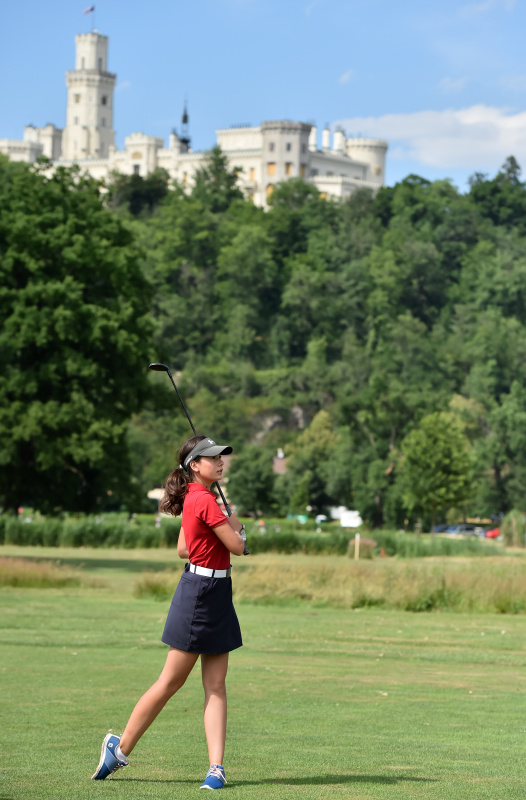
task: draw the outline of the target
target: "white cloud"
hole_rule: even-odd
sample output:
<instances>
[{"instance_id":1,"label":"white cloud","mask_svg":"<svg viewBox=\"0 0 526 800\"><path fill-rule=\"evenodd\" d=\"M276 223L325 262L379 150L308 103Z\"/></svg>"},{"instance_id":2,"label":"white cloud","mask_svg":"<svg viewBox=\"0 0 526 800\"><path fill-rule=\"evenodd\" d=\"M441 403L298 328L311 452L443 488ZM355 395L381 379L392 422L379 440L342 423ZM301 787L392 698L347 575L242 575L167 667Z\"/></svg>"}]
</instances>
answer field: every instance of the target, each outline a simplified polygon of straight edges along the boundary
<instances>
[{"instance_id":1,"label":"white cloud","mask_svg":"<svg viewBox=\"0 0 526 800\"><path fill-rule=\"evenodd\" d=\"M465 109L437 111L423 111L404 114L389 114L378 117L356 118L338 120L335 124L356 135L386 138L389 143L388 159L411 159L422 165L450 169L457 168L479 170L497 170L509 155L514 155L521 164L526 164L526 111L513 113L508 109L477 105Z\"/></svg>"},{"instance_id":2,"label":"white cloud","mask_svg":"<svg viewBox=\"0 0 526 800\"><path fill-rule=\"evenodd\" d=\"M439 82L438 87L440 91L446 94L452 93L456 93L462 90L466 84L468 79L465 77L454 79L447 77L445 77Z\"/></svg>"},{"instance_id":3,"label":"white cloud","mask_svg":"<svg viewBox=\"0 0 526 800\"><path fill-rule=\"evenodd\" d=\"M504 10L509 11L513 9L515 5L515 0L484 0L481 2L474 2L460 8L459 12L462 17L472 17L496 9L500 9L504 8Z\"/></svg>"},{"instance_id":4,"label":"white cloud","mask_svg":"<svg viewBox=\"0 0 526 800\"><path fill-rule=\"evenodd\" d=\"M353 76L354 76L355 72L353 69L349 69L344 73L340 76L339 81L340 83L344 84L349 82Z\"/></svg>"}]
</instances>

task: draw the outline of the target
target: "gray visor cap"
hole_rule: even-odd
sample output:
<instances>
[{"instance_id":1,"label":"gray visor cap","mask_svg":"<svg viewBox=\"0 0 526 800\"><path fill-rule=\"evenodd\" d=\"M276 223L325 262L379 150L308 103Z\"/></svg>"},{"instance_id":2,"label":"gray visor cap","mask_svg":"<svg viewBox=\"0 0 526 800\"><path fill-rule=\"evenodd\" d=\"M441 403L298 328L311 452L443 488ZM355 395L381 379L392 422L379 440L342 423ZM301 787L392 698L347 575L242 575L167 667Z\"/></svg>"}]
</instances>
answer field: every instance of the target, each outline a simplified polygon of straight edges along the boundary
<instances>
[{"instance_id":1,"label":"gray visor cap","mask_svg":"<svg viewBox=\"0 0 526 800\"><path fill-rule=\"evenodd\" d=\"M209 438L206 438L199 442L192 450L186 458L183 465L185 469L188 469L190 462L201 456L212 457L219 455L228 454L232 453L232 446L227 446L217 445L214 441Z\"/></svg>"}]
</instances>

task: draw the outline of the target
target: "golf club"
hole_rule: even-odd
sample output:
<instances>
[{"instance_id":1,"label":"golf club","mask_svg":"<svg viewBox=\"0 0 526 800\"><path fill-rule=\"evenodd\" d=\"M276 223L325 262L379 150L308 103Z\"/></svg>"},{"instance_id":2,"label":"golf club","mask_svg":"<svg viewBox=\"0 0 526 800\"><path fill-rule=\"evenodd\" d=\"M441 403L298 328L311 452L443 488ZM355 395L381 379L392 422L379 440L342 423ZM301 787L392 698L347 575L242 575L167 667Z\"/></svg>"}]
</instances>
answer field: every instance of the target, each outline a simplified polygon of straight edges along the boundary
<instances>
[{"instance_id":1,"label":"golf club","mask_svg":"<svg viewBox=\"0 0 526 800\"><path fill-rule=\"evenodd\" d=\"M197 433L186 406L179 392L169 367L162 363L154 362L149 364L149 369L156 371L166 372L168 375L177 394L179 400L189 422L195 437ZM228 503L218 482L214 484L216 486L221 498L228 516L231 516L232 512ZM244 555L249 554L245 541L244 548Z\"/></svg>"}]
</instances>

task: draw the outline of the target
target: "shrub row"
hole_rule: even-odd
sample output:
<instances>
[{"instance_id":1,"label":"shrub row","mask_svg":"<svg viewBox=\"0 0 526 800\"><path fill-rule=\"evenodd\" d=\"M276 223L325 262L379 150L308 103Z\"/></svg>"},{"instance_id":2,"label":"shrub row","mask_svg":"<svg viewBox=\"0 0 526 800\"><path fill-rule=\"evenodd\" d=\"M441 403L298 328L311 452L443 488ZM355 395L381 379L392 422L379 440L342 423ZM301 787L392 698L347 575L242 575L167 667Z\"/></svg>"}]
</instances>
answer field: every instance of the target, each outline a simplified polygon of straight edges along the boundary
<instances>
[{"instance_id":1,"label":"shrub row","mask_svg":"<svg viewBox=\"0 0 526 800\"><path fill-rule=\"evenodd\" d=\"M319 554L354 555L354 546L349 545L354 538L356 533L333 526L324 526L325 531L317 532L304 526L299 531L297 524L288 520L278 521L266 522L264 534L259 524L251 523L247 524L247 545L252 554L265 552ZM503 551L495 541L485 541L475 537L460 539L435 535L426 535L418 536L408 533L376 530L371 533L361 533L368 540L373 539L376 544L374 547L361 548L361 558L384 555L408 558L439 556L484 555L494 555Z\"/></svg>"},{"instance_id":2,"label":"shrub row","mask_svg":"<svg viewBox=\"0 0 526 800\"><path fill-rule=\"evenodd\" d=\"M40 546L151 548L176 546L181 523L180 519L163 518L158 528L152 515L140 515L132 518L122 514L109 514L102 516L91 516L58 518L24 515L20 517L0 515L0 543ZM247 545L252 554L265 552L345 555L354 556L354 547L348 545L355 533L330 524L317 529L312 526L300 525L294 520L271 520L262 525L251 520L247 524ZM362 548L361 557L379 556L382 552L387 556L414 557L497 554L502 549L494 542L486 542L475 537L459 539L430 535L417 536L410 534L378 530L364 536L374 539L376 545Z\"/></svg>"},{"instance_id":3,"label":"shrub row","mask_svg":"<svg viewBox=\"0 0 526 800\"><path fill-rule=\"evenodd\" d=\"M61 519L57 518L29 517L18 518L13 516L0 515L0 542L8 544L56 547L60 546L75 547L106 547L141 548L172 547L176 546L180 528L180 519L162 519L161 527L156 527L154 518L149 516L130 518L125 515L91 516Z\"/></svg>"}]
</instances>

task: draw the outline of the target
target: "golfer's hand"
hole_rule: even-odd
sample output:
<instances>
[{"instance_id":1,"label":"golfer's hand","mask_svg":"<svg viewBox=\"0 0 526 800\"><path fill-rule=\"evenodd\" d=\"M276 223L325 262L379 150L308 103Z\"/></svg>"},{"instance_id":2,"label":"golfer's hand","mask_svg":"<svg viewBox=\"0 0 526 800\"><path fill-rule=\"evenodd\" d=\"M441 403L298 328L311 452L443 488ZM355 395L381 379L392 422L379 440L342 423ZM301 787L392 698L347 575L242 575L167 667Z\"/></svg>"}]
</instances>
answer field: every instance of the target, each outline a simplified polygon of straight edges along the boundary
<instances>
[{"instance_id":1,"label":"golfer's hand","mask_svg":"<svg viewBox=\"0 0 526 800\"><path fill-rule=\"evenodd\" d=\"M232 513L228 520L232 528L237 532L238 532L242 525L235 512L232 512Z\"/></svg>"}]
</instances>

